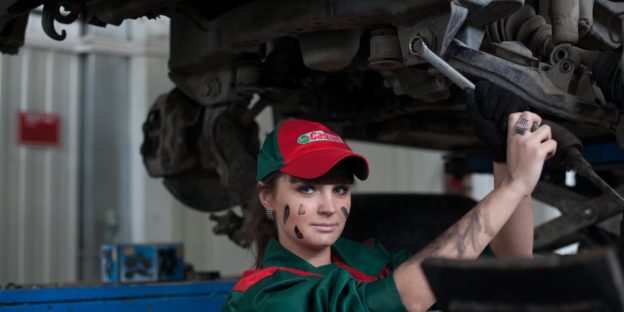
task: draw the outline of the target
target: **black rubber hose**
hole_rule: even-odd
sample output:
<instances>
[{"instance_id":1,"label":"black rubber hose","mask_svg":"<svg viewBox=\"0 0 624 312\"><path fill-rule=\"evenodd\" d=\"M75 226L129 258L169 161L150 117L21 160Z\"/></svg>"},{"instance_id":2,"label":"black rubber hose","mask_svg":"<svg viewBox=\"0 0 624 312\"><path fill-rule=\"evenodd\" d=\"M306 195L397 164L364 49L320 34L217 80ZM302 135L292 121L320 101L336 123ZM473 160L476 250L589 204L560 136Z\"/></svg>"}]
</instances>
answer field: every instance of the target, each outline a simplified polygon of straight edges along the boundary
<instances>
[{"instance_id":1,"label":"black rubber hose","mask_svg":"<svg viewBox=\"0 0 624 312\"><path fill-rule=\"evenodd\" d=\"M624 199L610 186L600 177L596 173L589 162L582 156L583 145L579 139L565 128L554 122L547 120L543 120L543 124L548 124L551 128L552 137L557 143L557 150L553 160L565 169L573 170L580 175L586 178L607 195L621 203L624 204Z\"/></svg>"},{"instance_id":2,"label":"black rubber hose","mask_svg":"<svg viewBox=\"0 0 624 312\"><path fill-rule=\"evenodd\" d=\"M620 61L622 54L621 47L620 49L602 52L596 59L592 66L592 73L595 81L603 92L606 100L617 105L620 108L624 107L624 86L622 80L622 75L620 66Z\"/></svg>"}]
</instances>

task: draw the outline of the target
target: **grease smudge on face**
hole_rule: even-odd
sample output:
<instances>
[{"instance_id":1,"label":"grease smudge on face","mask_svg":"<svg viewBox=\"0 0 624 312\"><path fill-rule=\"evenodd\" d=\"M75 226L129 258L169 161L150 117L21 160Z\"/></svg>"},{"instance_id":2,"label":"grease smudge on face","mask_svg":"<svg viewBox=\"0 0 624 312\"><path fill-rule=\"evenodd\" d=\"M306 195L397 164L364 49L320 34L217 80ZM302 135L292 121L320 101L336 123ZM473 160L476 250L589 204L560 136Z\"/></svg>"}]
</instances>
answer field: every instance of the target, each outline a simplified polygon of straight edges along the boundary
<instances>
[{"instance_id":1,"label":"grease smudge on face","mask_svg":"<svg viewBox=\"0 0 624 312\"><path fill-rule=\"evenodd\" d=\"M290 213L289 205L286 205L284 209L284 212L283 223L286 224L288 218Z\"/></svg>"},{"instance_id":2,"label":"grease smudge on face","mask_svg":"<svg viewBox=\"0 0 624 312\"><path fill-rule=\"evenodd\" d=\"M298 215L304 215L305 213L306 212L304 207L303 204L300 204L299 208L298 209Z\"/></svg>"},{"instance_id":3,"label":"grease smudge on face","mask_svg":"<svg viewBox=\"0 0 624 312\"><path fill-rule=\"evenodd\" d=\"M349 212L346 207L341 207L341 210L343 214L346 217L344 218L348 218L349 214Z\"/></svg>"},{"instance_id":4,"label":"grease smudge on face","mask_svg":"<svg viewBox=\"0 0 624 312\"><path fill-rule=\"evenodd\" d=\"M294 229L296 235L298 239L302 239L304 238L302 233L300 231L298 227L296 225Z\"/></svg>"}]
</instances>

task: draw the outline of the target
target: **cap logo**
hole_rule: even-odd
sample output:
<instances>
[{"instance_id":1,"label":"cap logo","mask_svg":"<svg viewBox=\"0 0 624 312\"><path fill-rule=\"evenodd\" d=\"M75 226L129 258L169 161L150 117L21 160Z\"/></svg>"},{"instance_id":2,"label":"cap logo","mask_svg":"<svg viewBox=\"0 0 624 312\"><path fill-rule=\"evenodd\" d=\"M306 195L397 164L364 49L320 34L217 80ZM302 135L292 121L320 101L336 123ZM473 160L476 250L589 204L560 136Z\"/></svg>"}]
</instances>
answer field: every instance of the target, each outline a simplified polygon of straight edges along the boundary
<instances>
[{"instance_id":1,"label":"cap logo","mask_svg":"<svg viewBox=\"0 0 624 312\"><path fill-rule=\"evenodd\" d=\"M323 141L327 141L340 143L344 143L342 139L339 136L327 133L321 130L313 131L303 134L297 138L297 144L306 144L314 142Z\"/></svg>"}]
</instances>

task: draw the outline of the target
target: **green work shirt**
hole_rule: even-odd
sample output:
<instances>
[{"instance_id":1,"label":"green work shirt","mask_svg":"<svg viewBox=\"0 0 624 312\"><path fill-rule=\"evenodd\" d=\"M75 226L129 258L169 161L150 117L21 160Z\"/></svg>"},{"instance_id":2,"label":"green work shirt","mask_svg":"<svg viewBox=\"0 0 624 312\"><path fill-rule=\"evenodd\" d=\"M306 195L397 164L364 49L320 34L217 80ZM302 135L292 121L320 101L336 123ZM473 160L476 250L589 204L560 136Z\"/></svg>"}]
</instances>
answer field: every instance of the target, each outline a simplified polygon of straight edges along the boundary
<instances>
[{"instance_id":1,"label":"green work shirt","mask_svg":"<svg viewBox=\"0 0 624 312\"><path fill-rule=\"evenodd\" d=\"M315 267L286 249L274 238L269 241L262 261L263 269L246 271L229 295L223 311L399 311L407 311L403 305L391 274L396 267L409 258L409 252L405 251L392 255L379 243L362 244L340 237L332 247L332 263L323 266Z\"/></svg>"}]
</instances>

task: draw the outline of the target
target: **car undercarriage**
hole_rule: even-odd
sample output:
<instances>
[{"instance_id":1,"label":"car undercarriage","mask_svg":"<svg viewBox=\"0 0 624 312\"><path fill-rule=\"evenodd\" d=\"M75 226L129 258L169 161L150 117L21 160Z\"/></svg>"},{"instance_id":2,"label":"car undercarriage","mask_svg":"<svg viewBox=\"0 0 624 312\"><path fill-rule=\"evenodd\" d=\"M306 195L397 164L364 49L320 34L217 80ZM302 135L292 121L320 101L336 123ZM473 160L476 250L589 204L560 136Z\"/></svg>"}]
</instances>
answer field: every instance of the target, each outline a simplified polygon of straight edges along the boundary
<instances>
[{"instance_id":1,"label":"car undercarriage","mask_svg":"<svg viewBox=\"0 0 624 312\"><path fill-rule=\"evenodd\" d=\"M438 55L472 81L488 80L527 100L532 110L568 129L585 144L612 142L624 146L622 59L621 38L624 31L624 2L603 0L497 0L325 1L245 0L205 2L196 0L86 1L69 0L63 1L20 0L0 2L0 52L15 54L24 43L24 32L30 12L42 5L42 29L53 39L64 40L62 26L80 19L95 26L118 25L128 18L167 16L171 19L169 75L176 87L156 100L143 125L145 139L140 151L149 175L162 178L167 189L179 200L191 208L212 213L216 233L227 235L236 243L247 248L254 233L249 233L249 208L255 204L255 159L259 148L258 127L253 118L270 105L275 121L289 116L322 121L347 138L375 142L441 150L458 157L482 152L486 147L476 139L461 90L436 69L409 50L415 38L420 38ZM559 208L565 217L536 228L536 250L551 250L586 236L612 237L620 234L596 227L598 223L623 213L622 205L601 192L565 189L557 179L542 179L534 196ZM622 179L607 168L602 171L612 185ZM232 206L241 206L242 216L233 212Z\"/></svg>"}]
</instances>

